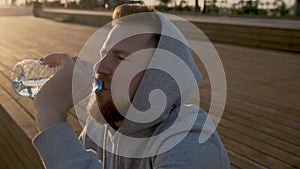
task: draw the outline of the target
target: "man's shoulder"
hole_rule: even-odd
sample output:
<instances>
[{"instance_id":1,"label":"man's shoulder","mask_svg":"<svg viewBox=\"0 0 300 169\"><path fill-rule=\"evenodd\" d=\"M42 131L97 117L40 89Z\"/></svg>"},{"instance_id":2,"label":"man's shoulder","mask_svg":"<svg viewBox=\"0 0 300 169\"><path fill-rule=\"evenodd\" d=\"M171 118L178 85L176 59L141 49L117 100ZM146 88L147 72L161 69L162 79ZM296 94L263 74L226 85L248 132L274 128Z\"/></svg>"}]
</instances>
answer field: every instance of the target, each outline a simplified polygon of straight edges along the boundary
<instances>
[{"instance_id":1,"label":"man's shoulder","mask_svg":"<svg viewBox=\"0 0 300 169\"><path fill-rule=\"evenodd\" d=\"M165 129L164 131L166 132L165 137L161 137L160 148L161 149L157 151L162 153L163 149L169 148L169 149L155 158L154 162L158 167L161 165L174 165L172 164L165 164L167 159L170 161L178 161L178 165L184 165L181 167L187 168L186 164L182 164L182 161L187 161L191 167L189 168L199 168L201 165L201 168L216 168L220 169L225 168L229 168L229 160L227 155L226 150L214 126L212 121L206 112L199 108L193 106L192 110L198 113L194 113L188 112L186 117L183 117L180 121L172 123L174 124L168 127L174 129L172 130ZM200 134L206 134L210 133L210 135L207 135L207 140L203 142L199 142ZM209 127L204 123L208 121ZM174 145L171 148L170 145Z\"/></svg>"},{"instance_id":2,"label":"man's shoulder","mask_svg":"<svg viewBox=\"0 0 300 169\"><path fill-rule=\"evenodd\" d=\"M156 141L160 141L162 145L167 144L171 145L175 143L177 147L179 145L184 146L185 144L191 146L191 145L202 146L199 142L200 135L206 134L207 139L206 143L211 143L217 145L222 143L219 137L215 126L210 118L206 112L198 107L193 105L187 105L189 106L179 107L174 110L176 112L176 116L172 115L164 121L158 125L156 129L153 134L154 136L158 136L159 139Z\"/></svg>"}]
</instances>

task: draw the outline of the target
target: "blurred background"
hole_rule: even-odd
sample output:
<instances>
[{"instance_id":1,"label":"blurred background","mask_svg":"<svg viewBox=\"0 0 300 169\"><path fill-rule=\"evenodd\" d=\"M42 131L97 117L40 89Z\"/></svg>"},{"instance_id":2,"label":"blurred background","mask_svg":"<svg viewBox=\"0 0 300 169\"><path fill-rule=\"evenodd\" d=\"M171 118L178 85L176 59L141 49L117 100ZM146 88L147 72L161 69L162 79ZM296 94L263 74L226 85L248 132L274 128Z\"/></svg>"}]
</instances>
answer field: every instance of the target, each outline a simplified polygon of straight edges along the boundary
<instances>
[{"instance_id":1,"label":"blurred background","mask_svg":"<svg viewBox=\"0 0 300 169\"><path fill-rule=\"evenodd\" d=\"M261 16L275 16L279 17L285 16L300 16L300 0L143 0L77 0L12 0L1 0L0 5L5 6L26 6L31 5L34 3L42 3L46 7L64 8L75 9L91 9L95 10L108 9L112 9L116 6L123 3L138 3L155 6L157 10L166 11L176 11L195 12L199 12L203 14L226 15L234 15Z\"/></svg>"}]
</instances>

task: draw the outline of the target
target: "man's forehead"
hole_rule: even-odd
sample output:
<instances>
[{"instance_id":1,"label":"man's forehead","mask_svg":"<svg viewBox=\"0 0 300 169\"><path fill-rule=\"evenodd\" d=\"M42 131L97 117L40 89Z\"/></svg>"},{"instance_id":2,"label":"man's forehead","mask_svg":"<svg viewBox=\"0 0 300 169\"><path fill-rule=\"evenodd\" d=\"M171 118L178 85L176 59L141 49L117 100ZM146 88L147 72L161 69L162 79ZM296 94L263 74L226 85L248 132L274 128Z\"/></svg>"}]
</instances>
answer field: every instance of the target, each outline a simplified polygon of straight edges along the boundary
<instances>
[{"instance_id":1,"label":"man's forehead","mask_svg":"<svg viewBox=\"0 0 300 169\"><path fill-rule=\"evenodd\" d=\"M145 34L152 34L155 32L150 27L145 25L141 25L137 24L138 25L128 24L120 24L122 25L118 25L114 26L108 35L101 49L101 52L106 51L106 52L110 50L122 41L126 44L126 42L125 41L130 39L133 40L132 38L138 42L135 43L140 44L146 42L141 39L146 37L144 36L136 36L134 35ZM142 41L137 41L140 40Z\"/></svg>"}]
</instances>

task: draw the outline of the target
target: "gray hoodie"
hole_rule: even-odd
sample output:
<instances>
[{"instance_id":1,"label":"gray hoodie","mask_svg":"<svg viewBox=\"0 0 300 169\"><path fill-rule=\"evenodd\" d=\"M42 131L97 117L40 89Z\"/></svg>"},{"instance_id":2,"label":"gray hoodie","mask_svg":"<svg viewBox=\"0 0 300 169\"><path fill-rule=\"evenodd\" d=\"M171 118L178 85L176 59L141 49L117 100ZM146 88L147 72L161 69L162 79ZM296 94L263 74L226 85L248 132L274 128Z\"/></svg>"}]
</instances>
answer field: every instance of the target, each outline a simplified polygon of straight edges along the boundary
<instances>
[{"instance_id":1,"label":"gray hoodie","mask_svg":"<svg viewBox=\"0 0 300 169\"><path fill-rule=\"evenodd\" d=\"M162 35L157 46L158 50L154 55L140 83L133 99L132 104L136 110L143 112L149 110L153 103L148 99L150 92L153 98L162 96L157 92L153 94L152 91L156 89L162 90L166 97L165 101L154 102L157 107L165 106L163 111L155 120L145 123L140 123L125 119L120 128L116 131L107 124L99 124L91 117L88 118L85 126L78 140L71 128L68 124L64 123L56 125L45 130L36 137L33 142L47 168L75 169L88 168L119 169L223 169L230 168L230 163L225 149L216 131L209 127L204 127L205 121L208 117L206 112L196 106L187 104L187 100L191 96L201 79L201 75L184 38L175 26L164 18L161 18L162 22ZM187 75L175 72L181 70L180 65L169 61L171 57L179 57L188 68L188 72L193 72L191 77L195 80L195 84L189 81ZM203 143L199 143L199 137L201 132L208 133L214 133ZM164 31L168 31L169 36L171 31L172 37L164 35ZM170 72L179 75L175 77L169 74ZM166 65L166 58L170 65Z\"/></svg>"}]
</instances>

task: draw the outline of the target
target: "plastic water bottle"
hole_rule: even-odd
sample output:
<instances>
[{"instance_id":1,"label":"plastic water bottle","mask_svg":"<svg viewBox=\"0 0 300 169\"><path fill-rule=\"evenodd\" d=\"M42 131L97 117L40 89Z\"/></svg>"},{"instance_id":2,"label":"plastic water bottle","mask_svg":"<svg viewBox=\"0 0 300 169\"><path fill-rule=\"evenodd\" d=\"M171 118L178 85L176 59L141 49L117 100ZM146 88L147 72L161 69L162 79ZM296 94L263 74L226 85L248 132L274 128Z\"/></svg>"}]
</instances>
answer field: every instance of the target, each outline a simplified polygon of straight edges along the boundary
<instances>
[{"instance_id":1,"label":"plastic water bottle","mask_svg":"<svg viewBox=\"0 0 300 169\"><path fill-rule=\"evenodd\" d=\"M16 93L20 95L20 96L33 97L36 95L44 83L52 76L62 67L60 66L53 68L48 67L48 65L43 64L43 62L39 60L27 59L17 63L13 68L11 76L12 83L12 87ZM103 81L100 79L96 79L96 77L93 83L93 90L94 92L98 92L102 90L103 86Z\"/></svg>"}]
</instances>

